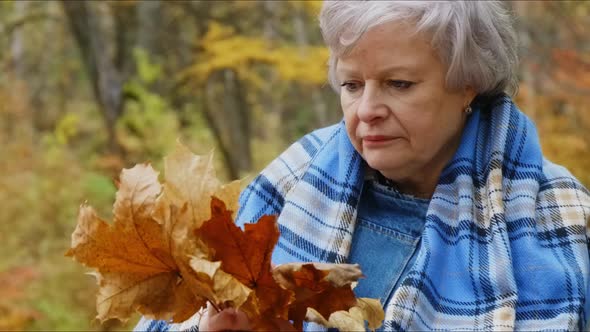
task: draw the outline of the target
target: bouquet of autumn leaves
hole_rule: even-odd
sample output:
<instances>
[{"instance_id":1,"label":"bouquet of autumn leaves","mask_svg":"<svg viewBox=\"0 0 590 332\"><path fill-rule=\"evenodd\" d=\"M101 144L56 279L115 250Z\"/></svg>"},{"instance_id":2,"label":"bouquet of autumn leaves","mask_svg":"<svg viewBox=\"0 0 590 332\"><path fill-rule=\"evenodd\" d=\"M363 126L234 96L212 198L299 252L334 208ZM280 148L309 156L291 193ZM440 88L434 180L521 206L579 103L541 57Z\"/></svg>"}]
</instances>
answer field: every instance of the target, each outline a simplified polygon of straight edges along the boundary
<instances>
[{"instance_id":1,"label":"bouquet of autumn leaves","mask_svg":"<svg viewBox=\"0 0 590 332\"><path fill-rule=\"evenodd\" d=\"M241 186L239 180L225 185L216 178L211 155L203 157L193 154L179 143L174 152L165 158L165 174L163 184L158 181L159 174L148 164L140 164L121 172L113 210L114 220L112 225L99 218L91 206L84 204L80 207L77 226L72 235L72 244L66 255L89 267L94 268L99 288L97 299L97 318L102 321L113 318L126 320L137 310L146 317L182 323L207 306L207 301L218 311L232 307L246 314L254 330L277 330L276 319L287 320L298 330L302 329L303 321L310 321L344 330L365 330L365 320L371 330L379 327L384 315L379 300L355 297L352 289L362 274L358 265L306 263L283 264L272 269L271 262L272 251L279 238L279 232L275 216L264 216L255 223L245 225L244 231L234 224Z\"/></svg>"}]
</instances>

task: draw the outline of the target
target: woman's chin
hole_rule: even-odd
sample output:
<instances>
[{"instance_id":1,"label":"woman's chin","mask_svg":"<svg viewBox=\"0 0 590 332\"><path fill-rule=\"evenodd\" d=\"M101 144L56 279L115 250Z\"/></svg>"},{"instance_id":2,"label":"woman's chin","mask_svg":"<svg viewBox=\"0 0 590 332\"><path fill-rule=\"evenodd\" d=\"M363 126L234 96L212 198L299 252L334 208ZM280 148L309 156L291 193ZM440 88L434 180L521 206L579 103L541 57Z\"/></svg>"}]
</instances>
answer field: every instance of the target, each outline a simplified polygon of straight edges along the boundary
<instances>
[{"instance_id":1,"label":"woman's chin","mask_svg":"<svg viewBox=\"0 0 590 332\"><path fill-rule=\"evenodd\" d=\"M391 178L393 174L399 173L395 170L404 170L404 164L399 160L389 158L377 157L364 157L370 167L378 171L386 177Z\"/></svg>"}]
</instances>

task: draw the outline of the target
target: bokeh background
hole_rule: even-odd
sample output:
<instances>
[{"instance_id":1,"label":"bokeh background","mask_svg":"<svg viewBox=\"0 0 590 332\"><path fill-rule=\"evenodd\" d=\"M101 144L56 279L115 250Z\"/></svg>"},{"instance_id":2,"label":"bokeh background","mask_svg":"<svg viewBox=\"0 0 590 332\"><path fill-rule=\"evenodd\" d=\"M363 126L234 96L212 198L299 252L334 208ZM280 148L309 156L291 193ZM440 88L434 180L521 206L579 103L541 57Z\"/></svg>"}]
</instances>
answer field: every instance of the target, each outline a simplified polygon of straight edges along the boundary
<instances>
[{"instance_id":1,"label":"bokeh background","mask_svg":"<svg viewBox=\"0 0 590 332\"><path fill-rule=\"evenodd\" d=\"M341 119L338 99L326 82L327 49L322 45L317 19L321 1L67 1L26 1L4 0L0 2L0 330L128 330L135 324L137 317L124 324L113 320L101 325L94 321L96 284L89 271L63 256L75 226L78 206L87 200L108 220L115 194L114 181L121 169L147 160L162 170L162 158L179 139L199 154L215 149L220 175L225 180L253 175L302 134ZM567 167L588 186L590 174L590 2L546 1L522 1L507 4L515 13L521 47L520 90L516 99L521 108L537 123L545 155Z\"/></svg>"}]
</instances>

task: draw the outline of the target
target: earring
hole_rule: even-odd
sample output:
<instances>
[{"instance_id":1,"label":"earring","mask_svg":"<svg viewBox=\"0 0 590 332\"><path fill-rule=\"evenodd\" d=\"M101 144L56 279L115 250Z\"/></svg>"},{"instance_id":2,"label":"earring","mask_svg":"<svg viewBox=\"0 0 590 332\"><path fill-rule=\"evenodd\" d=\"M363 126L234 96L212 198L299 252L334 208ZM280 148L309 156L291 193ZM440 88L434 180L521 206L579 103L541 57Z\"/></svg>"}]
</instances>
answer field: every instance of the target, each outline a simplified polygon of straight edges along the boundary
<instances>
[{"instance_id":1,"label":"earring","mask_svg":"<svg viewBox=\"0 0 590 332\"><path fill-rule=\"evenodd\" d=\"M467 106L464 110L464 113L468 115L472 113L472 109L471 106Z\"/></svg>"}]
</instances>

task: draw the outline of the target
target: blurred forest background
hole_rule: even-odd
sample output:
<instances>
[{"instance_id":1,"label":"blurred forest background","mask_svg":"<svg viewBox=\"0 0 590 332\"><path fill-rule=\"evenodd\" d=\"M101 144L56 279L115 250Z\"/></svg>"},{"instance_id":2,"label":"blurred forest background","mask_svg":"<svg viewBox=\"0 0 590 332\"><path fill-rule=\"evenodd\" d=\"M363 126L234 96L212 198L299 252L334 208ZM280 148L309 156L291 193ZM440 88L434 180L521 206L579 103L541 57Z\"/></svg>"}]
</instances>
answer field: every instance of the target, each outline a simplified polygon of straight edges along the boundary
<instances>
[{"instance_id":1,"label":"blurred forest background","mask_svg":"<svg viewBox=\"0 0 590 332\"><path fill-rule=\"evenodd\" d=\"M255 174L289 144L308 131L340 120L339 100L326 83L327 50L323 46L317 22L320 1L75 1L32 1L0 0L0 275L0 330L122 330L131 328L135 321L124 324L111 320L102 325L94 322L96 285L93 277L84 274L87 270L63 256L75 225L78 206L86 200L108 220L116 189L113 182L122 168L148 160L162 170L162 156L171 150L178 138L198 154L215 149L222 178L229 179ZM518 103L538 124L544 151L549 158L566 166L588 186L590 179L590 2L544 1L511 2L510 6L516 12L522 59Z\"/></svg>"}]
</instances>

